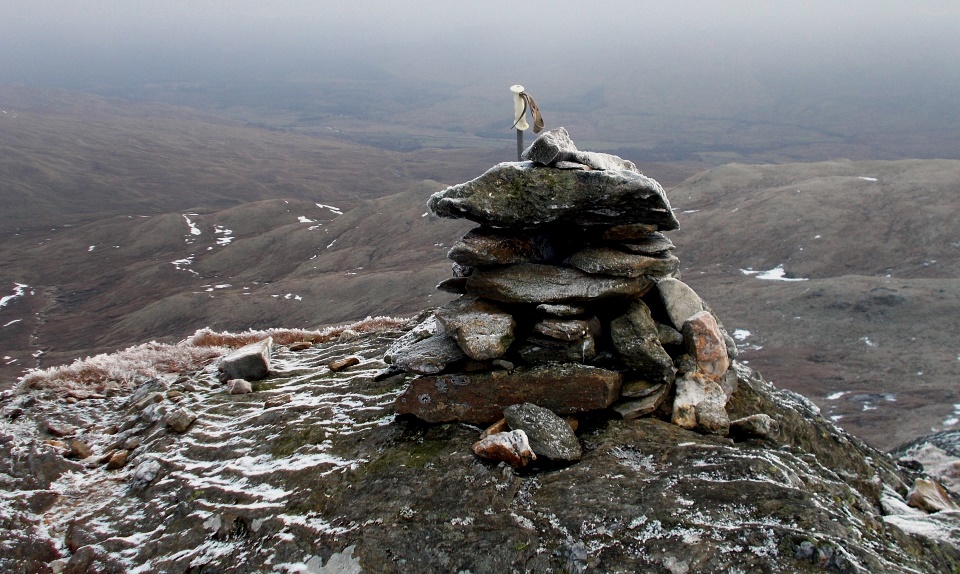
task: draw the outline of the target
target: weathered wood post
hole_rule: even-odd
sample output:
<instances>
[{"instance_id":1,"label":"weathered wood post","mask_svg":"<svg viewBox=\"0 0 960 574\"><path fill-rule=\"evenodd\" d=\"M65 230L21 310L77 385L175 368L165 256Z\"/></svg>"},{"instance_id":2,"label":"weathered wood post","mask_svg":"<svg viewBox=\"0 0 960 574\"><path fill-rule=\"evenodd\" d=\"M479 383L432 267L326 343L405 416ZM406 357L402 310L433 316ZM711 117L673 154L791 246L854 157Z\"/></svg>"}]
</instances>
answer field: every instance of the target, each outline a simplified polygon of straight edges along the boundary
<instances>
[{"instance_id":1,"label":"weathered wood post","mask_svg":"<svg viewBox=\"0 0 960 574\"><path fill-rule=\"evenodd\" d=\"M533 130L534 133L539 133L545 125L539 110L533 98L527 93L522 85L517 84L510 87L510 91L513 93L514 105L514 113L515 121L513 126L517 131L517 161L520 161L523 150L523 132L530 127L526 119L526 112L529 108L534 121Z\"/></svg>"}]
</instances>

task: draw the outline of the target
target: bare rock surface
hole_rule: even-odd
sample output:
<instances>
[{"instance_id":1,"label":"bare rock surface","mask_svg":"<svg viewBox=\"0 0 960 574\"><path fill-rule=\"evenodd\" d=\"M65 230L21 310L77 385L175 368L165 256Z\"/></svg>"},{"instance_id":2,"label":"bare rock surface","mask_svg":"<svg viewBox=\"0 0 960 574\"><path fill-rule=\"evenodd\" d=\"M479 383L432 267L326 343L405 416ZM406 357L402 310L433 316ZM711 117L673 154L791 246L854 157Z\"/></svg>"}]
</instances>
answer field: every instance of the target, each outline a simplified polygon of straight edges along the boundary
<instances>
[{"instance_id":1,"label":"bare rock surface","mask_svg":"<svg viewBox=\"0 0 960 574\"><path fill-rule=\"evenodd\" d=\"M71 404L39 391L0 399L2 411L23 410L17 418L0 417L0 533L5 545L0 570L7 572L81 571L186 573L199 571L298 572L319 571L421 573L564 572L572 561L589 572L863 572L898 574L950 571L960 560L960 524L954 512L886 514L880 498L903 505L916 471L905 469L835 426L804 398L772 387L738 364L739 387L727 406L735 420L761 412L780 422L782 431L771 443L703 435L651 417L628 420L606 417L582 419L578 434L585 448L580 462L560 469L531 462L521 471L479 458L471 450L480 430L461 423L428 425L394 415L393 401L407 389L404 377L376 380L384 353L401 332L368 333L354 340L325 342L299 352L278 351L273 374L262 382L256 397L225 395L214 367L186 375L195 388L181 401L198 415L188 434L161 432L165 423L127 414L125 393ZM108 427L123 427L130 416L135 420L126 432L142 441L119 470L83 466L42 443L51 437L38 420L68 423L79 429L97 457L119 438ZM332 373L324 366L336 356L361 356L364 362L347 372ZM285 395L291 399L264 411L262 401Z\"/></svg>"}]
</instances>

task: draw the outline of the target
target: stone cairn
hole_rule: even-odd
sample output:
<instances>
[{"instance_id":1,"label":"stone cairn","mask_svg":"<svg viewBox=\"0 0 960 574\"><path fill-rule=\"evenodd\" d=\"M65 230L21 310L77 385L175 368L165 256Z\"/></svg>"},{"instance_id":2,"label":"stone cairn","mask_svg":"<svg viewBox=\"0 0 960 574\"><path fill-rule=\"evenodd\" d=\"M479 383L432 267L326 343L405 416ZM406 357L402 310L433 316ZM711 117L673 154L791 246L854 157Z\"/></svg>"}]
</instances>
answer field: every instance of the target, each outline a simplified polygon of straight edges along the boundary
<instances>
[{"instance_id":1,"label":"stone cairn","mask_svg":"<svg viewBox=\"0 0 960 574\"><path fill-rule=\"evenodd\" d=\"M697 294L679 279L679 262L672 243L662 232L679 228L666 195L658 182L639 173L634 164L613 155L579 151L563 127L546 132L524 151L521 162L502 162L474 180L434 193L427 205L439 217L464 218L480 223L450 248L454 276L437 287L461 296L436 311L388 350L385 360L416 376L396 402L396 413L413 415L429 423L458 421L480 425L497 422L473 448L481 456L505 460L518 467L539 455L552 460L579 460L581 449L570 425L558 417L611 408L625 419L654 415L688 429L726 436L731 428L725 405L736 388L737 375L730 362L737 352L733 341Z\"/></svg>"}]
</instances>

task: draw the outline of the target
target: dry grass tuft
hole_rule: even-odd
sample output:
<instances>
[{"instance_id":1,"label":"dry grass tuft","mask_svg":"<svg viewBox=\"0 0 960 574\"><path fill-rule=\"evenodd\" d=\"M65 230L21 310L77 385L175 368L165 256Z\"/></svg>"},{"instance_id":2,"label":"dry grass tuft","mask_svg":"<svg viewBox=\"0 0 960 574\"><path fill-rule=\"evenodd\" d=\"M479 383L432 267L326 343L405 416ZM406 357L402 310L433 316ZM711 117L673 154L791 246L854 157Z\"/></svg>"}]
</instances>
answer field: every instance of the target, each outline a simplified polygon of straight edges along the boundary
<instances>
[{"instance_id":1,"label":"dry grass tuft","mask_svg":"<svg viewBox=\"0 0 960 574\"><path fill-rule=\"evenodd\" d=\"M408 319L385 317L368 317L364 320L351 324L331 327L318 331L298 329L284 329L252 330L241 333L215 332L207 328L201 329L186 339L174 345L151 342L131 347L118 352L79 359L70 364L31 371L18 381L15 392L19 393L34 389L47 389L62 394L77 390L102 392L109 387L130 390L136 387L143 379L156 377L165 373L179 373L199 369L233 349L271 337L277 345L285 345L305 341L316 344L328 341L347 333L368 333L400 328Z\"/></svg>"}]
</instances>

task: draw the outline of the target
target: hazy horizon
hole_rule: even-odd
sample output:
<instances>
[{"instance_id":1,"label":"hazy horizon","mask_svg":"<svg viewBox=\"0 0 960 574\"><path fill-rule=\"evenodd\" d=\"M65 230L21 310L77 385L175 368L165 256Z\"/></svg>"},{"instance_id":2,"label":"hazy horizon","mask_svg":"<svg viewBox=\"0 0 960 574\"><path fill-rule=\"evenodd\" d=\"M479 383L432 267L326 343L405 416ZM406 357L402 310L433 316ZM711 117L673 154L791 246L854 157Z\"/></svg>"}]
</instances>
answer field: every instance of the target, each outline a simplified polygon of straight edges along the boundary
<instances>
[{"instance_id":1,"label":"hazy horizon","mask_svg":"<svg viewBox=\"0 0 960 574\"><path fill-rule=\"evenodd\" d=\"M432 120L471 134L500 125L510 84L523 83L541 104L550 123L580 124L581 137L609 146L668 147L677 139L684 150L700 145L709 150L726 145L699 133L722 121L735 149L762 123L764 146L823 140L823 158L835 154L853 159L948 156L960 127L955 107L960 91L960 5L944 2L841 2L773 3L754 1L665 3L616 1L588 7L572 1L467 3L428 1L411 6L372 0L349 3L294 1L266 4L252 1L166 2L99 0L80 3L0 1L0 84L50 86L150 100L159 91L229 86L215 106L311 108L318 97L352 99L349 89L342 94L305 84L345 79L366 82L358 89L403 90L385 96L389 107L379 110L403 133ZM908 151L894 151L884 142L901 137L910 144ZM167 93L167 102L201 105L194 100ZM647 140L631 134L644 129Z\"/></svg>"}]
</instances>

